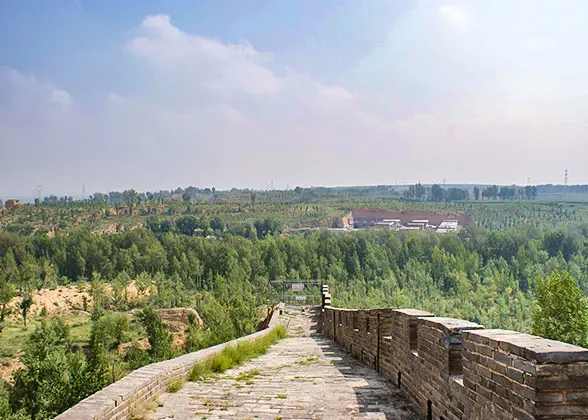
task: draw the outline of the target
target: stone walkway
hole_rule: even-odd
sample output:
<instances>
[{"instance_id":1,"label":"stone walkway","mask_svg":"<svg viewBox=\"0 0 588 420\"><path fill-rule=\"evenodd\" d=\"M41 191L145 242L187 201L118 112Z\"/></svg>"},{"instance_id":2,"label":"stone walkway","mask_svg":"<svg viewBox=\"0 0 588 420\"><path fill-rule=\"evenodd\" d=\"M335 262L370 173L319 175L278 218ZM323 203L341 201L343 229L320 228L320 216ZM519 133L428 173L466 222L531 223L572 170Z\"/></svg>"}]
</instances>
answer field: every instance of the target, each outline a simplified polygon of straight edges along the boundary
<instances>
[{"instance_id":1,"label":"stone walkway","mask_svg":"<svg viewBox=\"0 0 588 420\"><path fill-rule=\"evenodd\" d=\"M187 382L184 388L176 393L167 393L159 397L160 407L143 417L150 420L217 419L364 419L389 419L414 420L420 418L411 412L410 406L395 387L387 382L373 370L366 367L341 351L331 341L314 335L314 321L310 315L294 309L287 309L285 319L291 337L283 340L274 345L267 354L228 371L217 378L202 382Z\"/></svg>"}]
</instances>

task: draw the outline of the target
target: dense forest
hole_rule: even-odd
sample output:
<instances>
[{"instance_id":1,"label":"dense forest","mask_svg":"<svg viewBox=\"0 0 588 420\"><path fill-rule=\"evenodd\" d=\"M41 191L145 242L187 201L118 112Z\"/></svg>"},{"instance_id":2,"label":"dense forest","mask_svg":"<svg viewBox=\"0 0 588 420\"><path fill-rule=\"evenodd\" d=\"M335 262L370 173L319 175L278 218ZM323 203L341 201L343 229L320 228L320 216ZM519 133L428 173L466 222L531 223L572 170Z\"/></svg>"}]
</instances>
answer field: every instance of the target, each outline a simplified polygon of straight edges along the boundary
<instances>
[{"instance_id":1,"label":"dense forest","mask_svg":"<svg viewBox=\"0 0 588 420\"><path fill-rule=\"evenodd\" d=\"M585 298L588 288L588 227L584 205L529 202L410 203L388 202L390 208L422 208L469 212L478 223L453 234L370 229L346 232L299 227L311 222L324 227L335 226L350 209L344 205L250 202L237 205L222 203L196 203L189 197L166 203L133 201L114 206L92 202L47 202L15 208L1 216L6 228L0 232L0 332L0 337L8 342L16 324L27 329L28 338L19 351L22 368L15 371L8 383L0 386L0 418L47 419L135 368L252 332L259 319L259 309L283 297L273 281L280 279L313 279L330 285L334 305L346 307L416 307L442 315L470 319L486 326L521 330L588 346ZM90 292L86 335L80 338L74 324L55 316L31 312L35 290L85 286ZM177 307L195 308L204 323L190 322L182 347L174 346L156 310ZM571 307L578 316L554 324L553 319ZM565 289L573 299L558 302L550 292ZM141 336L147 337L149 346L124 345ZM118 226L111 231L97 230L95 222ZM142 298L127 296L127 288L132 283Z\"/></svg>"},{"instance_id":2,"label":"dense forest","mask_svg":"<svg viewBox=\"0 0 588 420\"><path fill-rule=\"evenodd\" d=\"M324 231L308 231L303 234L283 237L270 230L247 237L227 234L220 238L207 238L168 232L156 234L147 229L137 229L113 235L93 235L86 230L52 238L39 234L25 238L9 233L0 233L0 250L3 284L12 284L20 291L49 286L54 282L103 281L115 283L137 278L156 286L157 292L150 296L158 306L179 306L189 303L186 291L197 291L227 302L256 294L271 299L270 279L290 278L319 279L331 285L339 302L346 305L371 306L408 304L444 312L451 306L452 314L478 319L490 326L512 327L510 315L502 321L496 310L518 311L525 307L525 297L534 290L534 280L556 269L564 269L573 274L584 291L588 289L585 238L588 233L587 229L543 231L528 225L499 232L472 227L455 234L415 233L372 230L341 234ZM528 328L524 321L518 328Z\"/></svg>"}]
</instances>

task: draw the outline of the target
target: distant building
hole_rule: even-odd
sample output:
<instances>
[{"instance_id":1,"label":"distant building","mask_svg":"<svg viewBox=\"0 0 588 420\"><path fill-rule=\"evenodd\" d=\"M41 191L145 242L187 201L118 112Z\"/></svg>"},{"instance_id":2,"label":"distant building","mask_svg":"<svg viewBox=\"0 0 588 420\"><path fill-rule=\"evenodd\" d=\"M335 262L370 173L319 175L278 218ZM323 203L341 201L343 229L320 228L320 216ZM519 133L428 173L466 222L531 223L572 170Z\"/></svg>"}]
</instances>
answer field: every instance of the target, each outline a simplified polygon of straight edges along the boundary
<instances>
[{"instance_id":1,"label":"distant building","mask_svg":"<svg viewBox=\"0 0 588 420\"><path fill-rule=\"evenodd\" d=\"M454 232L458 230L459 226L459 221L457 220L445 220L437 227L436 231L439 232L443 233L450 232Z\"/></svg>"},{"instance_id":2,"label":"distant building","mask_svg":"<svg viewBox=\"0 0 588 420\"><path fill-rule=\"evenodd\" d=\"M440 232L454 232L467 225L473 224L473 220L470 215L464 213L458 214L452 214L423 211L398 211L386 209L366 208L361 209L353 209L348 218L349 224L357 228L376 226L387 226L392 229L429 230L434 230Z\"/></svg>"},{"instance_id":3,"label":"distant building","mask_svg":"<svg viewBox=\"0 0 588 420\"><path fill-rule=\"evenodd\" d=\"M13 207L20 206L21 204L19 200L14 199L10 199L5 201L5 208L9 210L13 208Z\"/></svg>"}]
</instances>

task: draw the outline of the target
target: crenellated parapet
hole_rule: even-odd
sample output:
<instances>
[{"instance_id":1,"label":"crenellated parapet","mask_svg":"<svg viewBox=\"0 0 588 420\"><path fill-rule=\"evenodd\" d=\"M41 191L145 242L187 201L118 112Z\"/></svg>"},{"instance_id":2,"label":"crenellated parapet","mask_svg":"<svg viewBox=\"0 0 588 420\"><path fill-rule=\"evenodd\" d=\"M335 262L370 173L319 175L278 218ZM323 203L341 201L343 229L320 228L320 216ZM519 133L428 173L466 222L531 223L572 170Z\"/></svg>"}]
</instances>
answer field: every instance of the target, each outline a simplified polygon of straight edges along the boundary
<instances>
[{"instance_id":1,"label":"crenellated parapet","mask_svg":"<svg viewBox=\"0 0 588 420\"><path fill-rule=\"evenodd\" d=\"M453 420L460 419L588 419L588 349L513 331L485 328L481 325L465 320L435 316L428 312L412 309L381 309L359 310L334 308L325 304L322 310L322 333L337 342L342 348L378 371L405 392L427 419Z\"/></svg>"}]
</instances>

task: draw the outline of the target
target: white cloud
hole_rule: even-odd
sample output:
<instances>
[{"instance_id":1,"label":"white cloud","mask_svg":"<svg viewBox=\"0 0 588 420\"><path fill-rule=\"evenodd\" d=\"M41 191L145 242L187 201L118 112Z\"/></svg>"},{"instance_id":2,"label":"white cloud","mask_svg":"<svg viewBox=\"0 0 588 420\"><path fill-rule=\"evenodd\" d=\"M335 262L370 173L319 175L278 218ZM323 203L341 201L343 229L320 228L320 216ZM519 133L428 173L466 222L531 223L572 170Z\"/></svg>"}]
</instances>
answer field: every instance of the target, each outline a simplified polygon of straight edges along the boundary
<instances>
[{"instance_id":1,"label":"white cloud","mask_svg":"<svg viewBox=\"0 0 588 420\"><path fill-rule=\"evenodd\" d=\"M257 51L246 41L236 44L224 44L217 40L196 35L187 34L171 24L169 16L159 15L145 18L142 24L143 35L132 40L126 47L129 52L148 61L162 70L173 74L189 89L195 81L202 88L208 88L217 93L221 92L227 94L238 92L249 94L274 94L280 90L280 81L264 64L271 60L271 55Z\"/></svg>"},{"instance_id":2,"label":"white cloud","mask_svg":"<svg viewBox=\"0 0 588 420\"><path fill-rule=\"evenodd\" d=\"M588 178L584 157L586 149L585 97L588 91L584 76L586 65L581 56L569 54L573 48L549 50L549 61L505 30L497 33L494 19L485 25L460 25L460 31L438 24L439 13L460 16L453 8L444 11L422 6L372 55L366 58L356 83L342 85L293 70L245 41L234 44L180 30L165 16L147 17L137 29L136 36L120 48L131 58L136 83L131 95L112 90L99 104L88 104L83 97L71 97L64 87L9 69L0 67L0 192L26 191L43 182L45 192L79 192L83 182L89 191L117 188L157 189L189 184L221 187L242 186L264 187L272 176L278 186L363 184L422 180L427 183L446 177L449 182L522 182L530 175L535 182L552 182L559 179L562 168L569 168L577 180ZM502 52L506 43L516 43L516 48ZM555 36L550 44L568 46ZM563 39L584 39L574 32ZM470 16L485 16L478 10Z\"/></svg>"},{"instance_id":3,"label":"white cloud","mask_svg":"<svg viewBox=\"0 0 588 420\"><path fill-rule=\"evenodd\" d=\"M0 99L0 104L16 111L18 118L10 120L0 112L0 127L7 128L14 143L10 154L0 156L1 172L25 172L18 168L35 163L38 169L28 171L16 184L13 177L0 176L0 188L8 189L16 185L27 190L33 185L43 182L45 191L70 192L85 183L89 191L131 187L149 189L186 185L246 186L263 187L271 175L280 185L339 184L352 182L359 158L371 157L371 168L361 170L375 175L388 164L388 159L370 156L377 150L390 150L390 126L383 119L364 110L358 97L342 87L319 83L310 76L285 69L283 77L278 77L270 67L276 67L271 55L257 51L250 43L227 44L217 40L183 32L172 24L168 16L153 16L145 19L139 29L141 33L124 47L127 52L138 59L142 67L136 78L142 81L137 93L129 97L111 91L97 107L83 107L64 90L11 69L0 70L0 86L6 85L14 95ZM23 107L14 107L21 100Z\"/></svg>"},{"instance_id":4,"label":"white cloud","mask_svg":"<svg viewBox=\"0 0 588 420\"><path fill-rule=\"evenodd\" d=\"M467 19L467 13L461 8L457 6L453 5L444 5L439 8L440 13L447 18L451 20L458 21L463 21Z\"/></svg>"},{"instance_id":5,"label":"white cloud","mask_svg":"<svg viewBox=\"0 0 588 420\"><path fill-rule=\"evenodd\" d=\"M72 104L72 100L71 96L67 91L60 89L54 89L51 96L51 101L61 106L66 107L70 106Z\"/></svg>"},{"instance_id":6,"label":"white cloud","mask_svg":"<svg viewBox=\"0 0 588 420\"><path fill-rule=\"evenodd\" d=\"M337 86L327 86L320 84L316 85L319 96L323 97L328 100L343 101L347 101L353 99L355 95L353 95L345 89Z\"/></svg>"}]
</instances>

